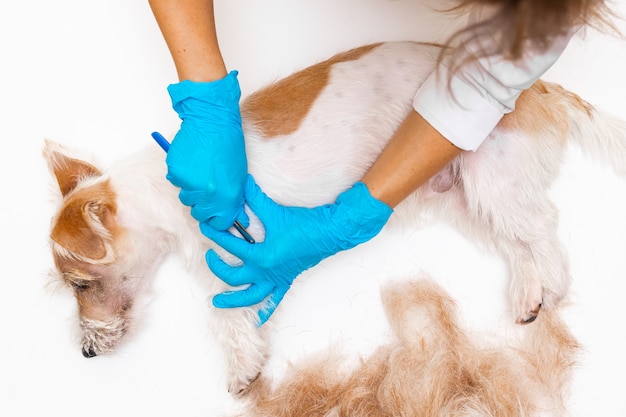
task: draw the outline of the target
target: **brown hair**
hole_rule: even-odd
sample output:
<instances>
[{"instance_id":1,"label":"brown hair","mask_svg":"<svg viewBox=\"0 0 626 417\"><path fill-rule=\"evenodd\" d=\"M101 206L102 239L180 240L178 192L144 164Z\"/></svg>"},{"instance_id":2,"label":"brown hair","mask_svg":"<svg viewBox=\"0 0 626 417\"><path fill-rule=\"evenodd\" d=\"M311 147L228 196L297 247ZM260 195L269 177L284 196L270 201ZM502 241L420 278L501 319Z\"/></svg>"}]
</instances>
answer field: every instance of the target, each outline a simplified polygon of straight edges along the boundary
<instances>
[{"instance_id":1,"label":"brown hair","mask_svg":"<svg viewBox=\"0 0 626 417\"><path fill-rule=\"evenodd\" d=\"M486 33L491 37L495 36L501 41L489 50L480 49L483 56L502 55L507 59L515 60L521 58L527 49L542 51L547 49L555 38L564 35L577 26L589 26L602 31L607 29L611 32L620 33L611 21L616 16L606 4L606 0L458 0L458 5L451 11L465 11L469 8L485 6L493 12L486 19L461 30L451 36L447 44L452 45L462 39L467 44L477 43ZM456 56L462 60L456 60L457 65L480 57Z\"/></svg>"}]
</instances>

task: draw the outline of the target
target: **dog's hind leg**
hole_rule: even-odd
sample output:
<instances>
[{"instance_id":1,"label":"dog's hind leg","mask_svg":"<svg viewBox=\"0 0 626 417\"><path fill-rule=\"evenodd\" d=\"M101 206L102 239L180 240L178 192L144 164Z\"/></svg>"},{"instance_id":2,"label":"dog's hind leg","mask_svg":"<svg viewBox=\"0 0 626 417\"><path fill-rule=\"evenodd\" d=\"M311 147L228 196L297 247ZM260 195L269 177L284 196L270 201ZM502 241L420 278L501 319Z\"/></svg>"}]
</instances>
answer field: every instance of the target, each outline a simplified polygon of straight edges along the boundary
<instances>
[{"instance_id":1,"label":"dog's hind leg","mask_svg":"<svg viewBox=\"0 0 626 417\"><path fill-rule=\"evenodd\" d=\"M473 234L487 244L491 242L509 264L511 279L510 289L513 313L518 323L527 323L533 321L542 307L551 308L566 295L570 280L567 256L558 238L558 209L549 199L548 192L553 181L558 177L565 150L565 141L561 132L548 123L530 134L519 127L497 129L476 153L464 153L459 159L460 186L463 193L470 222L474 227Z\"/></svg>"},{"instance_id":2,"label":"dog's hind leg","mask_svg":"<svg viewBox=\"0 0 626 417\"><path fill-rule=\"evenodd\" d=\"M508 262L511 276L510 291L513 313L518 323L529 323L535 320L541 308L553 309L567 293L571 280L567 253L558 238L558 210L549 200L544 192L516 207L512 202L509 212L499 213L500 219L492 219L502 225L499 233L492 228L496 248Z\"/></svg>"},{"instance_id":3,"label":"dog's hind leg","mask_svg":"<svg viewBox=\"0 0 626 417\"><path fill-rule=\"evenodd\" d=\"M464 170L462 184L469 223L469 236L495 248L508 263L510 275L510 295L514 317L517 323L529 323L535 319L541 308L550 308L556 305L565 295L570 284L569 263L567 255L558 237L558 209L549 199L545 177L534 176L526 170L518 172L491 166L489 172L482 166L474 163L474 167Z\"/></svg>"}]
</instances>

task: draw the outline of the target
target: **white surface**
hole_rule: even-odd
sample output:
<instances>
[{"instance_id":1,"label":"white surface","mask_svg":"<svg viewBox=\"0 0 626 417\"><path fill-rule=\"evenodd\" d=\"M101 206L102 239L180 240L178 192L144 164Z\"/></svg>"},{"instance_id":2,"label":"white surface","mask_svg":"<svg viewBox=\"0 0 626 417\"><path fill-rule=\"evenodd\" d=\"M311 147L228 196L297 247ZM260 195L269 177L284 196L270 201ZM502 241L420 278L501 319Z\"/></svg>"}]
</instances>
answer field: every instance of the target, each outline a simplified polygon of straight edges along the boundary
<instances>
[{"instance_id":1,"label":"white surface","mask_svg":"<svg viewBox=\"0 0 626 417\"><path fill-rule=\"evenodd\" d=\"M0 176L4 195L0 201L1 257L5 269L0 282L0 319L3 327L0 348L0 416L62 415L214 416L229 405L219 353L209 337L204 319L206 295L202 286L185 276L176 260L168 263L156 279L154 299L145 313L143 330L115 355L87 360L82 358L75 336L75 307L71 294L47 284L46 272L52 266L46 239L53 208L49 200L51 182L40 151L44 137L89 149L105 162L145 145L152 130L173 131L179 124L164 87L175 80L174 68L146 1L110 0L102 2L36 0L29 2L3 2L0 6L0 39L2 50L0 112L3 130ZM497 323L505 313L504 293L507 282L501 262L458 237L455 232L439 225L411 235L387 231L370 243L324 262L301 278L283 303L272 332L277 356L270 363L279 370L284 357L294 358L342 336L346 347L366 350L377 342L385 326L379 315L377 282L385 276L409 276L426 267L460 301L465 319L475 325ZM623 313L622 281L626 273L626 180L583 159L578 151L573 149L553 194L562 212L561 235L570 252L574 282L567 319L585 349L574 382L570 408L571 416L626 416L622 377L626 371L626 320ZM436 40L451 27L432 17L420 2L375 0L256 1L230 0L217 4L219 30L228 66L239 70L244 95L271 80L347 48L368 42L399 39ZM626 43L591 32L586 39L575 39L545 79L557 81L598 106L624 118ZM618 8L626 14L624 2Z\"/></svg>"}]
</instances>

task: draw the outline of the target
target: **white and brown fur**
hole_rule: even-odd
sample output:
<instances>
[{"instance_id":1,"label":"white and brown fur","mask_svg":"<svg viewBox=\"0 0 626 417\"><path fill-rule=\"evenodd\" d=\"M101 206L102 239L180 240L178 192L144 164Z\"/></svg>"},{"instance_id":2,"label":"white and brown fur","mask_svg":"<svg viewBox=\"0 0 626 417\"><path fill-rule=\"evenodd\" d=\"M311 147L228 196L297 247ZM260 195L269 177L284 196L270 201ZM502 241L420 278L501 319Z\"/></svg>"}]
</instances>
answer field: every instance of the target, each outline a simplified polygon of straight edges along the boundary
<instances>
[{"instance_id":1,"label":"white and brown fur","mask_svg":"<svg viewBox=\"0 0 626 417\"><path fill-rule=\"evenodd\" d=\"M509 264L512 319L523 324L535 319L540 309L552 309L566 295L570 281L567 256L557 236L558 210L547 196L551 183L557 178L568 143L577 144L599 161L612 165L620 174L626 174L626 123L601 113L575 95L554 84L539 81L518 99L518 109L505 117L477 152L465 152L395 209L390 225L397 222L404 227L417 227L418 214L427 211L453 224L473 240L497 251ZM434 70L439 51L436 46L405 42L369 45L331 58L275 83L247 98L241 105L250 171L266 193L281 204L311 206L332 202L338 194L360 179L410 110L412 98L423 80ZM60 277L75 290L83 336L82 349L85 356L101 355L114 350L133 326L138 297L146 292L162 257L173 252L182 256L191 271L208 282L210 295L226 289L226 285L211 275L203 256L212 244L199 233L197 224L177 198L177 190L165 180L164 154L152 143L145 152L127 157L105 170L92 163L74 157L61 146L48 141L44 153L61 191L60 205L52 221L51 237L54 260ZM212 329L227 353L230 392L241 392L260 372L267 355L266 326L256 327L257 316L254 308L221 310L210 307ZM250 231L259 240L263 235L262 227L253 219Z\"/></svg>"},{"instance_id":2,"label":"white and brown fur","mask_svg":"<svg viewBox=\"0 0 626 417\"><path fill-rule=\"evenodd\" d=\"M253 383L248 400L248 416L256 417L341 417L445 416L449 417L490 416L509 417L532 416L564 416L570 377L579 352L578 343L559 316L557 309L542 312L532 326L520 326L505 337L496 337L467 330L460 324L456 303L441 287L428 277L420 277L411 281L385 284L381 292L386 315L392 330L391 341L356 363L351 356L344 356L340 350L331 350L302 358L285 373L277 383L264 376Z\"/></svg>"}]
</instances>

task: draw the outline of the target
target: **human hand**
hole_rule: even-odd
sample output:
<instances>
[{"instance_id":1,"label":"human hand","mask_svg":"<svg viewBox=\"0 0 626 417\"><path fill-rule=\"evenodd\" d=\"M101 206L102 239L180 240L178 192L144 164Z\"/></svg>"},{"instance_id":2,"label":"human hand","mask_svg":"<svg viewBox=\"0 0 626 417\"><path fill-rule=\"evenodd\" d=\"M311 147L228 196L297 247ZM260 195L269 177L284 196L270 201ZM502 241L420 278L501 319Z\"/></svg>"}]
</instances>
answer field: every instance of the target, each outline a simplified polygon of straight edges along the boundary
<instances>
[{"instance_id":1,"label":"human hand","mask_svg":"<svg viewBox=\"0 0 626 417\"><path fill-rule=\"evenodd\" d=\"M176 186L181 188L179 195L180 201L191 208L191 215L197 220L219 230L226 230L237 220L247 226L248 218L244 210L243 188L247 172L247 161L239 106L240 90L236 71L232 71L225 78L211 82L200 82L184 81L169 86L168 90L174 107L182 121L180 129L171 144L166 159L168 167L167 179Z\"/></svg>"},{"instance_id":2,"label":"human hand","mask_svg":"<svg viewBox=\"0 0 626 417\"><path fill-rule=\"evenodd\" d=\"M382 229L393 211L390 207L371 196L365 184L358 182L350 189L339 195L335 203L312 208L281 206L264 194L252 179L249 175L245 185L245 199L250 208L264 224L266 233L264 242L251 244L228 233L201 224L202 233L243 262L238 266L229 266L213 250L209 250L206 257L209 267L215 275L231 286L249 285L245 289L217 294L213 299L214 307L225 308L251 306L267 299L265 306L258 312L261 325L270 317L297 276L304 271L337 252L351 248L372 238Z\"/></svg>"}]
</instances>

